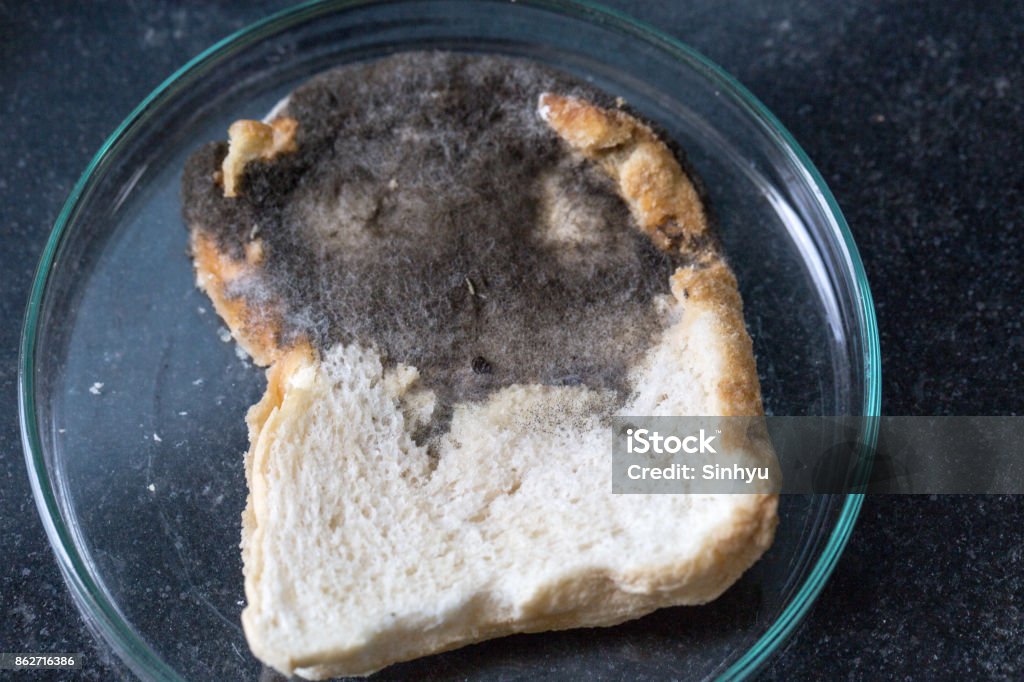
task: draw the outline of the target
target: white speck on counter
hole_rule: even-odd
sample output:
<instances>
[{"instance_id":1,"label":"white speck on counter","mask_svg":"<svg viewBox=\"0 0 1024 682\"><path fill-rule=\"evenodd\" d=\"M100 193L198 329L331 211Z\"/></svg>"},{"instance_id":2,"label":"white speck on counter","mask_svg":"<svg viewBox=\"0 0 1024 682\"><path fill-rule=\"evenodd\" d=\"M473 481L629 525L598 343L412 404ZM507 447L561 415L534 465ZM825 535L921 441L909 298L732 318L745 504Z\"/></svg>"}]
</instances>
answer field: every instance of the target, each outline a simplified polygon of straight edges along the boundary
<instances>
[{"instance_id":1,"label":"white speck on counter","mask_svg":"<svg viewBox=\"0 0 1024 682\"><path fill-rule=\"evenodd\" d=\"M155 442L162 442L162 440L160 437L157 433L153 433L152 437Z\"/></svg>"},{"instance_id":2,"label":"white speck on counter","mask_svg":"<svg viewBox=\"0 0 1024 682\"><path fill-rule=\"evenodd\" d=\"M148 485L147 488L150 492L155 492L155 485L151 483L151 484Z\"/></svg>"},{"instance_id":3,"label":"white speck on counter","mask_svg":"<svg viewBox=\"0 0 1024 682\"><path fill-rule=\"evenodd\" d=\"M66 433L66 429L64 428L60 428L59 430L58 428L58 433L62 434Z\"/></svg>"},{"instance_id":4,"label":"white speck on counter","mask_svg":"<svg viewBox=\"0 0 1024 682\"><path fill-rule=\"evenodd\" d=\"M229 330L224 326L219 327L217 332L218 336L222 342L226 343L230 342L232 338Z\"/></svg>"},{"instance_id":5,"label":"white speck on counter","mask_svg":"<svg viewBox=\"0 0 1024 682\"><path fill-rule=\"evenodd\" d=\"M198 378L192 382L193 385L198 386L202 385L203 384L203 380L202 378Z\"/></svg>"},{"instance_id":6,"label":"white speck on counter","mask_svg":"<svg viewBox=\"0 0 1024 682\"><path fill-rule=\"evenodd\" d=\"M179 411L178 414L180 416L187 416L189 412L185 411Z\"/></svg>"},{"instance_id":7,"label":"white speck on counter","mask_svg":"<svg viewBox=\"0 0 1024 682\"><path fill-rule=\"evenodd\" d=\"M105 383L99 382L94 382L90 388L89 387L89 392L94 395L100 395L103 387Z\"/></svg>"},{"instance_id":8,"label":"white speck on counter","mask_svg":"<svg viewBox=\"0 0 1024 682\"><path fill-rule=\"evenodd\" d=\"M248 361L250 357L247 351L239 345L236 345L235 350L236 355L240 360L244 361Z\"/></svg>"},{"instance_id":9,"label":"white speck on counter","mask_svg":"<svg viewBox=\"0 0 1024 682\"><path fill-rule=\"evenodd\" d=\"M205 315L207 311L205 307L199 306L198 308L197 306L198 313L202 315Z\"/></svg>"}]
</instances>

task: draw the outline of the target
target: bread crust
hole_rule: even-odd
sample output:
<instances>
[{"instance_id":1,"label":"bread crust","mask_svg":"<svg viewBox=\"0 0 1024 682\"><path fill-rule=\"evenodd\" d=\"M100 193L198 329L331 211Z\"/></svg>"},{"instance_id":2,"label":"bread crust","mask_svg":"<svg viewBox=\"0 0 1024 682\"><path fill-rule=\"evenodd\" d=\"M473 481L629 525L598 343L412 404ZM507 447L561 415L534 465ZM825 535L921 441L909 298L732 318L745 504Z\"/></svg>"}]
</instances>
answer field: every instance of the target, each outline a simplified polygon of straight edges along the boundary
<instances>
[{"instance_id":1,"label":"bread crust","mask_svg":"<svg viewBox=\"0 0 1024 682\"><path fill-rule=\"evenodd\" d=\"M190 248L196 273L197 287L206 293L218 314L225 323L234 339L251 357L255 363L261 366L269 366L293 349L308 346L308 341L299 337L286 344L280 344L281 328L279 306L272 300L260 308L250 305L246 297L229 295L231 285L241 282L247 277L258 276L257 270L264 257L261 240L255 239L246 246L246 260L235 259L218 248L214 240L197 227L192 227L190 239Z\"/></svg>"},{"instance_id":2,"label":"bread crust","mask_svg":"<svg viewBox=\"0 0 1024 682\"><path fill-rule=\"evenodd\" d=\"M626 202L640 228L663 250L686 252L692 250L693 239L705 235L708 229L708 220L704 206L695 187L665 143L646 125L624 111L605 109L580 99L546 92L539 97L538 113L570 147L601 166L616 182L620 195Z\"/></svg>"},{"instance_id":3,"label":"bread crust","mask_svg":"<svg viewBox=\"0 0 1024 682\"><path fill-rule=\"evenodd\" d=\"M318 680L339 675L365 675L397 662L444 651L506 634L618 624L666 606L706 603L718 597L771 546L777 522L777 495L736 495L731 515L705 550L686 563L642 567L624 575L592 569L537 588L533 598L516 613L491 610L484 594L481 604L467 604L467 616L429 632L389 632L387 641L363 643L356 651L323 651L314 656L297 657L263 638L253 619L262 608L257 588L263 564L259 519L266 513L263 500L266 487L263 467L285 409L301 409L302 388L292 385L301 372L316 369L318 353L303 337L283 346L279 318L272 303L257 311L242 296L230 296L231 284L257 273L263 254L258 244L247 250L245 260L234 259L218 250L216 243L193 225L191 243L199 287L207 293L236 340L260 365L268 366L266 394L249 412L250 447L245 459L249 497L243 517L242 547L248 605L242 617L248 639L255 654L283 672ZM763 414L752 344L743 321L742 304L734 275L718 254L699 245L708 230L708 219L697 191L667 146L644 124L623 111L603 109L581 100L548 93L540 97L539 114L574 151L597 163L613 180L637 223L659 248L687 255L691 264L678 268L670 280L671 293L684 312L673 343L685 346L688 330L699 321L714 332L723 363L715 400L720 416ZM265 158L266 145L251 145L264 150L232 160L233 188L245 167L239 158Z\"/></svg>"},{"instance_id":4,"label":"bread crust","mask_svg":"<svg viewBox=\"0 0 1024 682\"><path fill-rule=\"evenodd\" d=\"M238 120L229 127L229 150L222 163L221 176L225 197L237 197L239 188L246 164L256 159L271 160L280 154L292 152L297 149L295 137L298 126L297 120L287 117L277 117L269 123L252 120Z\"/></svg>"}]
</instances>

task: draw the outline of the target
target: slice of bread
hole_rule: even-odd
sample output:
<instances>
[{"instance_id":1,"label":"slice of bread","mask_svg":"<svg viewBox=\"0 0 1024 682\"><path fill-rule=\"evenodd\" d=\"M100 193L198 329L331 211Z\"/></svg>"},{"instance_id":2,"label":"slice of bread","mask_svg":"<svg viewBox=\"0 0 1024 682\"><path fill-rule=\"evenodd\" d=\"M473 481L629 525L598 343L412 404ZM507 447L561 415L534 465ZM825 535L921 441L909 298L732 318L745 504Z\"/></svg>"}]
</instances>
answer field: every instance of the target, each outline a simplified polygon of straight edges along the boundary
<instances>
[{"instance_id":1,"label":"slice of bread","mask_svg":"<svg viewBox=\"0 0 1024 682\"><path fill-rule=\"evenodd\" d=\"M776 523L776 495L616 495L611 493L609 419L612 415L761 415L762 409L754 359L735 279L717 249L698 193L674 154L651 129L587 86L522 61L431 53L401 56L328 74L297 90L270 124L248 122L232 125L230 147L211 146L195 154L185 176L185 206L199 282L238 340L268 372L268 389L248 415L251 446L244 463L251 497L243 514L244 628L254 655L280 671L313 679L370 673L389 664L514 632L612 625L669 605L706 603L726 590L771 544ZM765 459L738 442L730 457Z\"/></svg>"}]
</instances>

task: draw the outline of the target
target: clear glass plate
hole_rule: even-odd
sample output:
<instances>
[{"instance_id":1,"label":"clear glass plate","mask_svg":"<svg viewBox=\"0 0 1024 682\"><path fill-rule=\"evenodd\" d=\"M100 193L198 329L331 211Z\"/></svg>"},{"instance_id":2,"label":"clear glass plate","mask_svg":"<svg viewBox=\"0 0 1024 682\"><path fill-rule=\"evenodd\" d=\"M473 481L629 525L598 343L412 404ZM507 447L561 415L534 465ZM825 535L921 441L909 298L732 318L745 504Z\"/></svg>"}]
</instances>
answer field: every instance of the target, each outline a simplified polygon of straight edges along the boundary
<instances>
[{"instance_id":1,"label":"clear glass plate","mask_svg":"<svg viewBox=\"0 0 1024 682\"><path fill-rule=\"evenodd\" d=\"M206 140L223 139L230 121L260 116L299 82L328 67L405 50L434 48L519 55L557 66L622 96L681 144L707 187L724 244L740 283L768 410L776 414L878 414L880 397L878 341L871 299L856 249L835 201L806 156L769 112L729 76L692 50L631 20L593 7L565 2L428 1L424 2L331 2L304 5L275 15L218 43L172 76L138 107L102 148L71 194L55 226L36 276L24 328L19 389L24 446L38 507L67 582L88 624L144 679L254 679L262 669L247 648L238 620L244 599L238 541L245 490L241 455L247 445L243 414L263 391L263 373L237 357L233 344L218 341L220 322L194 284L180 209L179 182L185 156ZM782 497L777 540L766 556L720 599L704 607L667 609L617 628L524 635L497 640L389 668L380 678L433 676L502 679L557 677L701 679L748 676L776 650L815 599L848 538L860 506L860 495Z\"/></svg>"}]
</instances>

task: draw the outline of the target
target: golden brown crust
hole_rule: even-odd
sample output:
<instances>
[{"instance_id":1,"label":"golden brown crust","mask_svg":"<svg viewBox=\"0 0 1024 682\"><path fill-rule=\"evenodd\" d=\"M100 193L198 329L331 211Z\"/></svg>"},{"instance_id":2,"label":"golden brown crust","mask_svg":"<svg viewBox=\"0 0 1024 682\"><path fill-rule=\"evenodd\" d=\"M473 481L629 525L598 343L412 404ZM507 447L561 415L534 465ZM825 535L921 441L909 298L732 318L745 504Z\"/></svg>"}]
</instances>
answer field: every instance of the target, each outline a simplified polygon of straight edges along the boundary
<instances>
[{"instance_id":1,"label":"golden brown crust","mask_svg":"<svg viewBox=\"0 0 1024 682\"><path fill-rule=\"evenodd\" d=\"M274 120L269 124L253 120L238 120L229 127L229 151L222 164L221 175L225 197L236 197L246 163L258 159L269 160L282 153L294 152L297 148L295 139L298 123L294 118L281 117Z\"/></svg>"},{"instance_id":2,"label":"golden brown crust","mask_svg":"<svg viewBox=\"0 0 1024 682\"><path fill-rule=\"evenodd\" d=\"M623 111L604 109L580 99L545 92L540 98L539 111L542 117L573 149L599 164L617 183L620 194L629 207L637 223L660 249L677 251L687 248L689 238L703 235L708 229L707 217L698 193L672 153L650 128Z\"/></svg>"},{"instance_id":3,"label":"golden brown crust","mask_svg":"<svg viewBox=\"0 0 1024 682\"><path fill-rule=\"evenodd\" d=\"M230 284L252 274L264 256L261 242L257 240L250 243L246 250L246 260L236 260L219 250L213 240L198 229L193 229L191 236L191 250L196 273L198 287L208 295L217 313L223 320L238 343L252 358L255 363L262 366L271 365L282 355L294 347L308 345L303 339L282 348L278 343L280 328L279 317L272 312L270 306L265 310L257 310L248 305L245 297L228 295L227 291Z\"/></svg>"},{"instance_id":4,"label":"golden brown crust","mask_svg":"<svg viewBox=\"0 0 1024 682\"><path fill-rule=\"evenodd\" d=\"M727 265L719 259L709 264L678 268L670 280L674 297L684 303L685 316L694 318L703 313L710 313L711 324L716 327L722 364L720 368L721 378L718 383L718 416L761 416L763 411L752 341L745 327L742 302L735 277Z\"/></svg>"}]
</instances>

